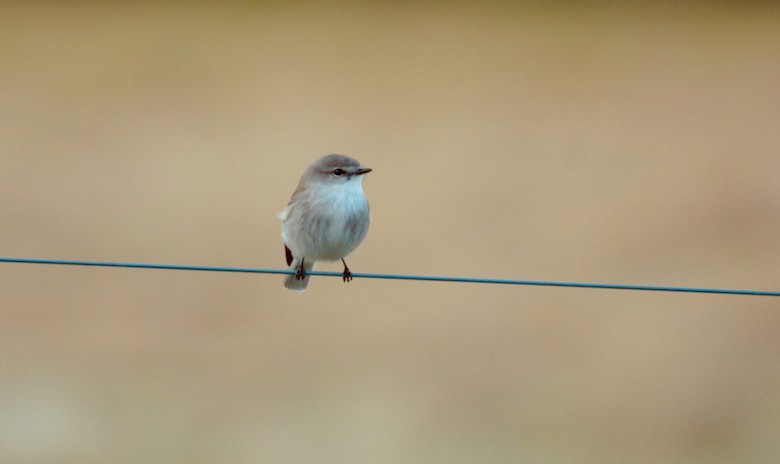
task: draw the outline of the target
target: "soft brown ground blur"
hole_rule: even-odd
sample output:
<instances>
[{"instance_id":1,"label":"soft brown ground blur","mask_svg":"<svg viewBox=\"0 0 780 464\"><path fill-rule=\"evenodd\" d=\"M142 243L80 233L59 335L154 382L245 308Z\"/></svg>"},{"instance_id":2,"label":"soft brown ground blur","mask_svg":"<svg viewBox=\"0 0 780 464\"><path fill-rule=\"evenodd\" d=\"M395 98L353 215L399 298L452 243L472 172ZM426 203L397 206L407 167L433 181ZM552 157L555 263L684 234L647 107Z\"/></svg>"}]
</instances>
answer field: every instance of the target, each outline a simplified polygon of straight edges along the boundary
<instances>
[{"instance_id":1,"label":"soft brown ground blur","mask_svg":"<svg viewBox=\"0 0 780 464\"><path fill-rule=\"evenodd\" d=\"M214 3L210 4L2 3L0 35L0 255L8 256L282 268L283 256L278 218L306 165L330 151L346 153L375 169L364 181L374 215L369 237L347 261L355 272L428 274L780 290L780 9L775 2L693 4L687 7L532 6L425 4ZM432 463L519 462L564 463L699 463L768 462L780 460L780 300L771 298L368 280L316 277L303 295L283 290L281 276L0 264L0 462L27 463Z\"/></svg>"}]
</instances>

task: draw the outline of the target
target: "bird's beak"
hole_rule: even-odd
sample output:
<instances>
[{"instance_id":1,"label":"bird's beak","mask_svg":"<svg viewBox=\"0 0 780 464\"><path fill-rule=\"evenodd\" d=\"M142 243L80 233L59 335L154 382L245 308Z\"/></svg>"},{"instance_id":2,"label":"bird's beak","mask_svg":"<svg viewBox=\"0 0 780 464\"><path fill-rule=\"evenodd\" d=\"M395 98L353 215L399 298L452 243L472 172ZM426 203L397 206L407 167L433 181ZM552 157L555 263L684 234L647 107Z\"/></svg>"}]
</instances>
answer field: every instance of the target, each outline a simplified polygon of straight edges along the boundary
<instances>
[{"instance_id":1,"label":"bird's beak","mask_svg":"<svg viewBox=\"0 0 780 464\"><path fill-rule=\"evenodd\" d=\"M361 175L366 174L372 171L372 169L368 168L360 168L356 170L354 175Z\"/></svg>"}]
</instances>

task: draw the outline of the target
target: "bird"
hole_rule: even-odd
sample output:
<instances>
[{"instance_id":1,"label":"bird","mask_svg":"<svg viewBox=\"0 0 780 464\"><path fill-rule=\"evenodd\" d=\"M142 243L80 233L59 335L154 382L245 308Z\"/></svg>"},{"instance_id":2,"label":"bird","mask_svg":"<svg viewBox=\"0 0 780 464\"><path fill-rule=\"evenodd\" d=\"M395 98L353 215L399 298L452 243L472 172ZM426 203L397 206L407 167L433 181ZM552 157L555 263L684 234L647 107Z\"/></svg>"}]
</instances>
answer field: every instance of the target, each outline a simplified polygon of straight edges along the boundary
<instances>
[{"instance_id":1,"label":"bird","mask_svg":"<svg viewBox=\"0 0 780 464\"><path fill-rule=\"evenodd\" d=\"M344 259L360 245L367 233L370 222L370 208L362 186L363 176L373 170L362 166L356 159L340 154L329 154L317 160L305 170L287 206L278 216L282 221L282 237L287 265L297 272L284 276L284 287L297 291L304 291L308 285L310 277L309 272L313 270L317 261L341 261L344 266L342 277L344 282L352 281L352 274Z\"/></svg>"}]
</instances>

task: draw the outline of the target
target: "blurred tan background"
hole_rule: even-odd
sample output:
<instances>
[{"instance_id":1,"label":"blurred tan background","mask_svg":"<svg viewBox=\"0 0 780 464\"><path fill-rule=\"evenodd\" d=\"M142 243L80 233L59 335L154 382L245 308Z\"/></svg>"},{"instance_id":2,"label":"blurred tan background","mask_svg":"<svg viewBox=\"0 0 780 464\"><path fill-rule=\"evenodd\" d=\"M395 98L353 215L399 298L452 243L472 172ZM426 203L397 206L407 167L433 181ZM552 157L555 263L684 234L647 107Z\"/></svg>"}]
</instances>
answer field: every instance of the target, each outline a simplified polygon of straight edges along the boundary
<instances>
[{"instance_id":1,"label":"blurred tan background","mask_svg":"<svg viewBox=\"0 0 780 464\"><path fill-rule=\"evenodd\" d=\"M374 219L367 241L347 260L354 271L780 290L780 9L775 2L701 2L682 7L605 2L588 8L570 3L509 4L240 2L189 4L5 2L0 11L0 252L3 256L282 268L284 261L277 213L282 210L306 166L327 152L347 153L375 170L364 181ZM300 463L504 463L701 463L768 462L780 459L780 299L767 298L389 281L316 277L303 295L285 291L280 276L0 264L0 462L27 463Z\"/></svg>"}]
</instances>

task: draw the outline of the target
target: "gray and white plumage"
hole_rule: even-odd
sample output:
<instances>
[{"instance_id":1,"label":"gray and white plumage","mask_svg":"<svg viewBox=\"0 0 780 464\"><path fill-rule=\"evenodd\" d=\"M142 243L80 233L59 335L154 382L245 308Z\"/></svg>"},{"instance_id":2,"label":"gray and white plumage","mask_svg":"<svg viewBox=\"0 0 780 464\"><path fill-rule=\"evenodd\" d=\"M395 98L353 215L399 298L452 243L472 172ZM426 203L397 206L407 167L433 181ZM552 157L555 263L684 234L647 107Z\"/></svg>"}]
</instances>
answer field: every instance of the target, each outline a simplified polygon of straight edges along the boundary
<instances>
[{"instance_id":1,"label":"gray and white plumage","mask_svg":"<svg viewBox=\"0 0 780 464\"><path fill-rule=\"evenodd\" d=\"M345 155L331 154L319 159L305 171L287 207L279 216L283 222L282 233L288 265L298 273L285 276L284 283L286 288L301 291L307 287L310 276L306 272L313 270L316 261L333 261L342 260L353 251L365 238L370 222L369 206L362 187L363 175L372 170L361 166L358 161ZM344 262L344 281L351 281L351 273Z\"/></svg>"}]
</instances>

